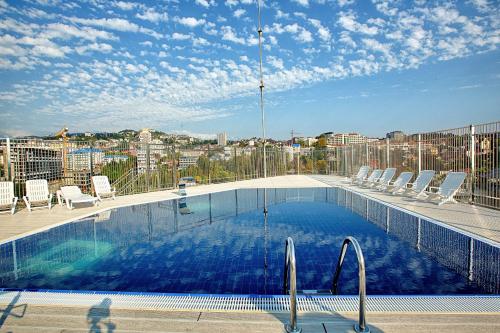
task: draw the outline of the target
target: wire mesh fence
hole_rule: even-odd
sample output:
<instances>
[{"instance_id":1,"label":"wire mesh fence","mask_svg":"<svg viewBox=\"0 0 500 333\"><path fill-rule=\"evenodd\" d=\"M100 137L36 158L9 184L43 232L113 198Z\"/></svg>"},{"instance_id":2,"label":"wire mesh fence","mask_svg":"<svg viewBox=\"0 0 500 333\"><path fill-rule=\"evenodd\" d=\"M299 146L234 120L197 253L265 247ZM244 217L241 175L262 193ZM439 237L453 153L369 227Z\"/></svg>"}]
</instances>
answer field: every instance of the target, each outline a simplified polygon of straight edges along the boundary
<instances>
[{"instance_id":1,"label":"wire mesh fence","mask_svg":"<svg viewBox=\"0 0 500 333\"><path fill-rule=\"evenodd\" d=\"M183 146L172 143L149 143L113 140L78 141L74 140L0 139L0 180L14 181L16 195L21 196L25 194L25 181L32 179L48 179L52 194L63 185L77 185L86 193L92 193L91 177L95 175L106 175L119 195L124 195L175 188L180 181L195 184L208 184L259 178L264 176L262 147L218 146L213 145ZM367 165L374 169L396 168L398 172L411 171L416 176L422 170L433 169L437 172L430 186L439 186L449 171L465 171L468 176L458 196L459 200L489 207L500 209L500 122L410 135L398 140L388 139L349 145L322 148L266 147L267 176L277 176L289 174L327 174L349 176L357 172L361 166Z\"/></svg>"}]
</instances>

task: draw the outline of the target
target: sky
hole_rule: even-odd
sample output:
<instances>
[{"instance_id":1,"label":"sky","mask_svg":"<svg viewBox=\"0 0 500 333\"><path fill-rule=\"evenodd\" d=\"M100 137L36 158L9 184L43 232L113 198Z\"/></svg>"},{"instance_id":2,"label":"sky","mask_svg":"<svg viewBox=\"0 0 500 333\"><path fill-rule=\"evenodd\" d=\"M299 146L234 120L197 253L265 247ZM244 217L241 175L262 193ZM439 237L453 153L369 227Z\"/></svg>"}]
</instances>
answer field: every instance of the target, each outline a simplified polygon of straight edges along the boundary
<instances>
[{"instance_id":1,"label":"sky","mask_svg":"<svg viewBox=\"0 0 500 333\"><path fill-rule=\"evenodd\" d=\"M49 135L66 126L73 132L150 128L205 137L225 130L232 139L261 135L259 100L259 54L257 28L257 2L252 0L172 0L135 2L104 0L0 0L0 136ZM280 139L288 138L292 129L301 135L314 136L324 132L358 132L373 137L383 137L387 131L402 130L408 133L424 132L500 120L500 0L437 1L369 0L293 0L289 1L262 1L264 100L267 136Z\"/></svg>"}]
</instances>

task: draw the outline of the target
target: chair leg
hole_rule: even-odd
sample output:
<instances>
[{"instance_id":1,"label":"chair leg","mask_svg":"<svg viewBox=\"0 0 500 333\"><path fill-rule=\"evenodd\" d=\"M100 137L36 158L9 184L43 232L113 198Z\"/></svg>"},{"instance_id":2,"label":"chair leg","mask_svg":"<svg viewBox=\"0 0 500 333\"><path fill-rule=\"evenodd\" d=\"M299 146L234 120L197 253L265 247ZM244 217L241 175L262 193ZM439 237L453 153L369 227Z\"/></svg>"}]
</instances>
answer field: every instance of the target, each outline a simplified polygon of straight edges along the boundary
<instances>
[{"instance_id":1,"label":"chair leg","mask_svg":"<svg viewBox=\"0 0 500 333\"><path fill-rule=\"evenodd\" d=\"M23 196L23 199L29 212L31 212L31 206L27 197L25 196Z\"/></svg>"},{"instance_id":2,"label":"chair leg","mask_svg":"<svg viewBox=\"0 0 500 333\"><path fill-rule=\"evenodd\" d=\"M12 216L15 212L15 211L18 199L19 198L15 197L13 203L12 202L11 214Z\"/></svg>"}]
</instances>

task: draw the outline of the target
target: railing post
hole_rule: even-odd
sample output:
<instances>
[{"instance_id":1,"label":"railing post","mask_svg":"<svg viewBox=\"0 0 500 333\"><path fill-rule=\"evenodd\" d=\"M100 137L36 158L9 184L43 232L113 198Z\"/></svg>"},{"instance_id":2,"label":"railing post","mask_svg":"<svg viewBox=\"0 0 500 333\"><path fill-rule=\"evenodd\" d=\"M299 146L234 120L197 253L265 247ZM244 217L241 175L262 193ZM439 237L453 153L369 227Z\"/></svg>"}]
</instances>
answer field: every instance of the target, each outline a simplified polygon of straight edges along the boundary
<instances>
[{"instance_id":1,"label":"railing post","mask_svg":"<svg viewBox=\"0 0 500 333\"><path fill-rule=\"evenodd\" d=\"M421 139L421 135L419 132L418 137L418 141L417 145L418 153L418 173L420 173L422 169L422 154Z\"/></svg>"},{"instance_id":2,"label":"railing post","mask_svg":"<svg viewBox=\"0 0 500 333\"><path fill-rule=\"evenodd\" d=\"M297 175L300 175L300 147L297 149L299 149L297 155Z\"/></svg>"},{"instance_id":3,"label":"railing post","mask_svg":"<svg viewBox=\"0 0 500 333\"><path fill-rule=\"evenodd\" d=\"M390 166L390 145L389 138L386 138L386 168L389 168Z\"/></svg>"},{"instance_id":4,"label":"railing post","mask_svg":"<svg viewBox=\"0 0 500 333\"><path fill-rule=\"evenodd\" d=\"M210 162L210 143L208 143L207 148L207 155L208 171L208 184L211 184L211 179Z\"/></svg>"},{"instance_id":5,"label":"railing post","mask_svg":"<svg viewBox=\"0 0 500 333\"><path fill-rule=\"evenodd\" d=\"M177 162L175 146L175 141L172 146L172 175L173 187L175 190L178 186L177 173Z\"/></svg>"},{"instance_id":6,"label":"railing post","mask_svg":"<svg viewBox=\"0 0 500 333\"><path fill-rule=\"evenodd\" d=\"M10 138L6 138L6 151L7 175L7 180L9 181L13 181L11 166L11 149Z\"/></svg>"},{"instance_id":7,"label":"railing post","mask_svg":"<svg viewBox=\"0 0 500 333\"><path fill-rule=\"evenodd\" d=\"M471 200L470 198L472 205L475 201L475 196L474 198L475 190L475 152L476 148L475 139L475 129L474 125L470 125L470 180Z\"/></svg>"},{"instance_id":8,"label":"railing post","mask_svg":"<svg viewBox=\"0 0 500 333\"><path fill-rule=\"evenodd\" d=\"M94 152L94 145L92 141L90 143L90 176L93 176L94 174L94 160L93 156Z\"/></svg>"},{"instance_id":9,"label":"railing post","mask_svg":"<svg viewBox=\"0 0 500 333\"><path fill-rule=\"evenodd\" d=\"M369 145L367 141L365 144L366 161L366 165L369 166L370 166L369 160L370 162L369 155Z\"/></svg>"},{"instance_id":10,"label":"railing post","mask_svg":"<svg viewBox=\"0 0 500 333\"><path fill-rule=\"evenodd\" d=\"M146 143L146 182L147 191L149 192L150 190L150 144L148 143Z\"/></svg>"}]
</instances>

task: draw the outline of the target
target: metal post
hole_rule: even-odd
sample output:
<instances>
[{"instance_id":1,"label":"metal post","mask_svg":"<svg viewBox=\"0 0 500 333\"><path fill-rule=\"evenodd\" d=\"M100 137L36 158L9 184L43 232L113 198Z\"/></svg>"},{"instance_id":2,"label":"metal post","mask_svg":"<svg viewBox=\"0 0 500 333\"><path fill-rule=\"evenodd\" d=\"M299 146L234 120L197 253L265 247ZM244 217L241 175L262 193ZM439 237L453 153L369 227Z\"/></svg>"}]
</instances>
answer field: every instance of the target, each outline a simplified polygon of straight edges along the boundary
<instances>
[{"instance_id":1,"label":"metal post","mask_svg":"<svg viewBox=\"0 0 500 333\"><path fill-rule=\"evenodd\" d=\"M149 193L150 189L150 148L149 144L146 144L146 182L147 190Z\"/></svg>"},{"instance_id":2,"label":"metal post","mask_svg":"<svg viewBox=\"0 0 500 333\"><path fill-rule=\"evenodd\" d=\"M177 172L177 163L175 145L175 141L172 147L172 155L173 153L172 160L172 175L173 187L174 189L178 187Z\"/></svg>"},{"instance_id":3,"label":"metal post","mask_svg":"<svg viewBox=\"0 0 500 333\"><path fill-rule=\"evenodd\" d=\"M7 176L7 180L11 181L13 180L11 166L11 149L10 138L6 138L6 154Z\"/></svg>"},{"instance_id":4,"label":"metal post","mask_svg":"<svg viewBox=\"0 0 500 333\"><path fill-rule=\"evenodd\" d=\"M286 332L291 333L299 333L303 330L297 326L297 314L296 277L296 265L294 245L292 238L288 237L285 243L285 262L284 277L283 290L284 294L289 294L290 304L290 323L285 324L285 328Z\"/></svg>"},{"instance_id":5,"label":"metal post","mask_svg":"<svg viewBox=\"0 0 500 333\"><path fill-rule=\"evenodd\" d=\"M349 167L350 173L348 175L352 174L354 167L354 145L351 144L351 158L350 169Z\"/></svg>"},{"instance_id":6,"label":"metal post","mask_svg":"<svg viewBox=\"0 0 500 333\"><path fill-rule=\"evenodd\" d=\"M418 137L418 172L420 173L422 169L422 154L421 139L421 135L419 132Z\"/></svg>"},{"instance_id":7,"label":"metal post","mask_svg":"<svg viewBox=\"0 0 500 333\"><path fill-rule=\"evenodd\" d=\"M471 199L471 203L475 203L475 149L475 127L472 125L470 125L470 179Z\"/></svg>"},{"instance_id":8,"label":"metal post","mask_svg":"<svg viewBox=\"0 0 500 333\"><path fill-rule=\"evenodd\" d=\"M235 181L239 180L238 179L238 172L237 155L237 151L235 146L233 151L234 153L234 165Z\"/></svg>"},{"instance_id":9,"label":"metal post","mask_svg":"<svg viewBox=\"0 0 500 333\"><path fill-rule=\"evenodd\" d=\"M208 168L208 184L211 184L211 180L210 163L210 144L208 144L207 148L207 152Z\"/></svg>"},{"instance_id":10,"label":"metal post","mask_svg":"<svg viewBox=\"0 0 500 333\"><path fill-rule=\"evenodd\" d=\"M264 85L263 81L262 60L262 38L261 17L261 9L260 0L258 0L258 31L259 53L259 62L260 84L259 86L260 90L260 104L261 114L262 130L263 152L263 158L264 178L267 178L267 174L266 149L266 144L265 123L264 106L263 95Z\"/></svg>"},{"instance_id":11,"label":"metal post","mask_svg":"<svg viewBox=\"0 0 500 333\"><path fill-rule=\"evenodd\" d=\"M388 138L386 138L386 168L389 168L390 166L390 143Z\"/></svg>"},{"instance_id":12,"label":"metal post","mask_svg":"<svg viewBox=\"0 0 500 333\"><path fill-rule=\"evenodd\" d=\"M94 145L91 141L90 146L90 176L93 176L94 174L94 161L93 157L94 151ZM73 168L74 170L74 165Z\"/></svg>"},{"instance_id":13,"label":"metal post","mask_svg":"<svg viewBox=\"0 0 500 333\"><path fill-rule=\"evenodd\" d=\"M297 155L297 175L300 175L300 148L297 149L299 149Z\"/></svg>"},{"instance_id":14,"label":"metal post","mask_svg":"<svg viewBox=\"0 0 500 333\"><path fill-rule=\"evenodd\" d=\"M369 145L367 141L365 145L366 155L366 165L369 166L370 166L369 151Z\"/></svg>"}]
</instances>

